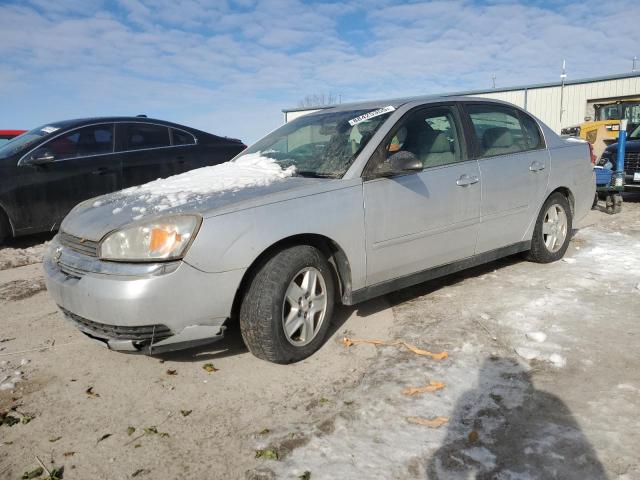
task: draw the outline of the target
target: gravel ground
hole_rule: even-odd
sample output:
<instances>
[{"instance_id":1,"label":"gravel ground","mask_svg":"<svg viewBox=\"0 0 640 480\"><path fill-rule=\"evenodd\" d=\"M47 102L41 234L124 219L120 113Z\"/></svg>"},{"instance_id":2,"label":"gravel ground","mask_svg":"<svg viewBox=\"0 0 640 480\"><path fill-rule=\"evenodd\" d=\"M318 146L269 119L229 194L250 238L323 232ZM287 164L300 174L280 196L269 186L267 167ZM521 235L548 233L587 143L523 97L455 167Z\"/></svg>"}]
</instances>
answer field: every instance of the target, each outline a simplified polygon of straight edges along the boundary
<instances>
[{"instance_id":1,"label":"gravel ground","mask_svg":"<svg viewBox=\"0 0 640 480\"><path fill-rule=\"evenodd\" d=\"M16 479L39 465L36 456L49 468L65 466L65 479L194 478L353 478L640 479L640 463L637 445L640 441L640 362L638 313L640 295L640 197L628 197L621 215L611 216L593 210L575 236L565 260L551 265L534 265L515 257L405 290L351 309L341 309L330 339L316 355L296 365L278 366L257 360L246 351L236 328L224 340L207 348L154 358L110 352L90 342L62 318L42 287L42 276L37 262L43 247L27 244L0 249L0 412L9 413L0 429L0 478ZM402 341L436 352L448 351L448 358L438 360L414 353L401 346L342 345L343 337ZM407 387L425 387L422 391L403 393ZM203 367L210 363L219 370L209 373ZM7 426L9 416L19 421Z\"/></svg>"}]
</instances>

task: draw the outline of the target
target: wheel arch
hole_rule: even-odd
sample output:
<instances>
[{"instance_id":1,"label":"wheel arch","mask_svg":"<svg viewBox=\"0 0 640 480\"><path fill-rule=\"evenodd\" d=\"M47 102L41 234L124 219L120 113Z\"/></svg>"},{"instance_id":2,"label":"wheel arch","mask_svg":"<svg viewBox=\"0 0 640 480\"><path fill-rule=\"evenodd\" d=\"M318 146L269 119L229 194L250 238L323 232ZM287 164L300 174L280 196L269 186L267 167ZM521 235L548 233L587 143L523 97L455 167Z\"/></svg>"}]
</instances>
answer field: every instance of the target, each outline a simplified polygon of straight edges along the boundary
<instances>
[{"instance_id":1,"label":"wheel arch","mask_svg":"<svg viewBox=\"0 0 640 480\"><path fill-rule=\"evenodd\" d=\"M560 186L551 191L547 197L545 198L545 202L551 195L555 193L559 193L566 197L569 203L572 215L576 214L575 213L575 198L573 194L569 188L562 186ZM544 206L544 201L543 204Z\"/></svg>"},{"instance_id":2,"label":"wheel arch","mask_svg":"<svg viewBox=\"0 0 640 480\"><path fill-rule=\"evenodd\" d=\"M244 274L235 295L232 306L231 315L231 319L237 319L243 296L257 270L276 253L286 248L301 245L307 245L315 247L324 254L332 267L337 281L337 287L340 294L340 300L351 295L351 265L345 252L339 244L330 238L320 234L305 233L293 235L280 240L270 246L261 252L251 264Z\"/></svg>"},{"instance_id":3,"label":"wheel arch","mask_svg":"<svg viewBox=\"0 0 640 480\"><path fill-rule=\"evenodd\" d=\"M6 209L3 205L4 204L0 203L0 224L5 223L8 227L8 232L11 237L15 237L15 229L10 217Z\"/></svg>"}]
</instances>

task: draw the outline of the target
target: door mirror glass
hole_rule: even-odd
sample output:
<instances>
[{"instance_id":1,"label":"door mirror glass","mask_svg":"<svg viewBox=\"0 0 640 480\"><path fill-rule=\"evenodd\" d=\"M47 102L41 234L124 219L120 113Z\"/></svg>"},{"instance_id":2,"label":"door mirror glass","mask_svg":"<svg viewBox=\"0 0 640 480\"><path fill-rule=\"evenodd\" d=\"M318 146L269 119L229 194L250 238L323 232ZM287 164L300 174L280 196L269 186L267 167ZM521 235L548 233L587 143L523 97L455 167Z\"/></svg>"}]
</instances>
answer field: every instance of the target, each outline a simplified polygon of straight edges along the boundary
<instances>
[{"instance_id":1,"label":"door mirror glass","mask_svg":"<svg viewBox=\"0 0 640 480\"><path fill-rule=\"evenodd\" d=\"M423 171L423 167L422 163L414 153L402 150L393 154L384 162L380 164L378 171L379 174L383 176L390 176L406 174Z\"/></svg>"},{"instance_id":2,"label":"door mirror glass","mask_svg":"<svg viewBox=\"0 0 640 480\"><path fill-rule=\"evenodd\" d=\"M37 149L31 154L27 163L34 165L41 165L54 162L55 158L54 154L50 150L46 148L42 147Z\"/></svg>"}]
</instances>

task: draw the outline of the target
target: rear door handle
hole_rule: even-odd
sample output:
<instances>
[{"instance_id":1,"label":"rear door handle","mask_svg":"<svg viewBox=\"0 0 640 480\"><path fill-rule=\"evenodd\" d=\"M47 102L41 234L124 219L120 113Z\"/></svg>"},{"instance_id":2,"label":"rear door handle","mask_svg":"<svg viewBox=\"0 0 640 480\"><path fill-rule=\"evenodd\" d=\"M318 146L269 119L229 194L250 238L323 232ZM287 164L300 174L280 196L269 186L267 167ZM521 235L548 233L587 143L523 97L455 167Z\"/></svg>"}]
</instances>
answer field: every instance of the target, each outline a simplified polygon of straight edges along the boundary
<instances>
[{"instance_id":1,"label":"rear door handle","mask_svg":"<svg viewBox=\"0 0 640 480\"><path fill-rule=\"evenodd\" d=\"M466 174L463 174L455 183L459 186L468 186L476 183L479 182L479 178L476 176L470 176Z\"/></svg>"},{"instance_id":2,"label":"rear door handle","mask_svg":"<svg viewBox=\"0 0 640 480\"><path fill-rule=\"evenodd\" d=\"M534 161L534 162L530 164L529 170L533 172L540 171L545 169L545 165L537 161Z\"/></svg>"},{"instance_id":3,"label":"rear door handle","mask_svg":"<svg viewBox=\"0 0 640 480\"><path fill-rule=\"evenodd\" d=\"M94 175L102 175L112 172L110 171L113 171L106 167L100 167L90 172Z\"/></svg>"}]
</instances>

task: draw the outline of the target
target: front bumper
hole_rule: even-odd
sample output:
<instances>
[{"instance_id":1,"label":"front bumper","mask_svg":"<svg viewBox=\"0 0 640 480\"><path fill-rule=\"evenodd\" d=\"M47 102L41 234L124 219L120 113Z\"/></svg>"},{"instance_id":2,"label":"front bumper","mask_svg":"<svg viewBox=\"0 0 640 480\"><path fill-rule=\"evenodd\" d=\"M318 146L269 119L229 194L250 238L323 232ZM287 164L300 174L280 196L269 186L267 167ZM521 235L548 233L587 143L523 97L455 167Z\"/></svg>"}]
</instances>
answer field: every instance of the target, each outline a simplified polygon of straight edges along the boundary
<instances>
[{"instance_id":1,"label":"front bumper","mask_svg":"<svg viewBox=\"0 0 640 480\"><path fill-rule=\"evenodd\" d=\"M640 181L635 181L634 178L634 172L624 172L626 173L625 178L625 190L635 190L640 189Z\"/></svg>"},{"instance_id":2,"label":"front bumper","mask_svg":"<svg viewBox=\"0 0 640 480\"><path fill-rule=\"evenodd\" d=\"M223 337L224 323L229 317L236 292L244 273L244 269L218 273L205 273L182 261L160 264L134 264L106 262L62 246L55 237L46 253L43 263L45 281L48 291L68 319L87 336L114 350L140 352L151 354L186 348L214 341Z\"/></svg>"}]
</instances>

